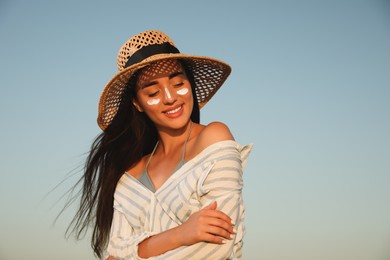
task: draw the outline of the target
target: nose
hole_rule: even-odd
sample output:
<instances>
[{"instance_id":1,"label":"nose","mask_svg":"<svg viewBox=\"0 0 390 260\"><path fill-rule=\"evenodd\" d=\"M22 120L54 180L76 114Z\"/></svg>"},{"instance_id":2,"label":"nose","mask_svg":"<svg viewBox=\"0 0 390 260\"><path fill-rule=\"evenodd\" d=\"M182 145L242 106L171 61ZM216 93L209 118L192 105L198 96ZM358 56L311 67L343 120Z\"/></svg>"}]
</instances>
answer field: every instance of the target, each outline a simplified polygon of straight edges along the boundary
<instances>
[{"instance_id":1,"label":"nose","mask_svg":"<svg viewBox=\"0 0 390 260\"><path fill-rule=\"evenodd\" d=\"M171 104L175 102L176 100L175 96L171 90L167 87L165 87L164 90L165 94L164 95L164 103L169 104Z\"/></svg>"}]
</instances>

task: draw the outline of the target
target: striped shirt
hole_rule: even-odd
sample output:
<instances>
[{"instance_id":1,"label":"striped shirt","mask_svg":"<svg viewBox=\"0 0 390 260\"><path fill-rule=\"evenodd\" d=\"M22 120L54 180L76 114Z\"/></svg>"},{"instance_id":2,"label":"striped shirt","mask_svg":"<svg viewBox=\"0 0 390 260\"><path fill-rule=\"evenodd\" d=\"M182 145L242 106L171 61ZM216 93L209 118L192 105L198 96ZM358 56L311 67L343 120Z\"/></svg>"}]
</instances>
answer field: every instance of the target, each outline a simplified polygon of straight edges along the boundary
<instances>
[{"instance_id":1,"label":"striped shirt","mask_svg":"<svg viewBox=\"0 0 390 260\"><path fill-rule=\"evenodd\" d=\"M190 246L183 246L154 257L148 259L242 259L242 242L245 230L244 223L244 207L242 195L243 182L242 177L242 172L253 144L243 147L235 141L228 140L218 142L209 146L171 175L165 183L154 193L141 184L137 179L126 173L122 176L117 185L114 197L114 211L109 243L106 254L121 259L144 259L138 256L138 244L148 237L178 226L185 222L191 215L217 200L217 209L222 211L232 218L237 231L232 240L227 240L225 244L216 244L204 242L200 242Z\"/></svg>"}]
</instances>

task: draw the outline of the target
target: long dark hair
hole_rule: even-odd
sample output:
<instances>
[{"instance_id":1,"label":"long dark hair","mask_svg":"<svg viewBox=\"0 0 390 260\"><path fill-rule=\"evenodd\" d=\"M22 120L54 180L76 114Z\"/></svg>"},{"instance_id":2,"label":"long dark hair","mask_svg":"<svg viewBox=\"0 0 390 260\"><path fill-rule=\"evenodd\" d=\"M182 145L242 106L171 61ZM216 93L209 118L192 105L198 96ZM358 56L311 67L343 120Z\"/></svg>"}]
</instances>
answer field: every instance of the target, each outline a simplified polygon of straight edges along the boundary
<instances>
[{"instance_id":1,"label":"long dark hair","mask_svg":"<svg viewBox=\"0 0 390 260\"><path fill-rule=\"evenodd\" d=\"M91 223L93 226L93 230L91 244L95 255L100 258L109 241L109 234L113 217L113 206L114 194L117 183L125 171L140 161L143 156L151 152L158 139L158 133L153 123L144 113L140 113L134 106L132 100L136 98L135 84L137 79L136 73L129 81L127 86L123 93L120 105L117 113L111 123L93 142L84 167L84 174L81 178L78 183L82 183L80 204L76 214L70 224L66 233L75 233L77 239L82 238ZM191 84L194 103L191 120L196 123L200 123L200 116L199 107L195 91L195 82L192 73L182 60L182 65Z\"/></svg>"}]
</instances>

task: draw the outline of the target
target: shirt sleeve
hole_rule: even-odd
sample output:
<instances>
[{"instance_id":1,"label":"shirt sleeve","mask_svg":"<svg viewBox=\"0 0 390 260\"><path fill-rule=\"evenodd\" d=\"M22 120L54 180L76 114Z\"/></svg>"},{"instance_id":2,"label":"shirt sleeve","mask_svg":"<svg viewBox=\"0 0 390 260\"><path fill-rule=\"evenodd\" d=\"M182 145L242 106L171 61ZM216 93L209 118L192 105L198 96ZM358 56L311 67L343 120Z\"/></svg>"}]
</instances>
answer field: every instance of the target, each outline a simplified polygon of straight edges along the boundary
<instances>
[{"instance_id":1,"label":"shirt sleeve","mask_svg":"<svg viewBox=\"0 0 390 260\"><path fill-rule=\"evenodd\" d=\"M242 259L242 240L245 229L244 226L244 208L242 196L242 189L243 185L242 172L251 146L242 148L236 147L230 147L219 151L209 162L198 182L198 194L202 207L205 207L217 200L217 209L229 215L235 223L236 233L231 240L226 240L225 244L217 244L202 242L189 246L184 246L167 252L163 254L149 259Z\"/></svg>"},{"instance_id":2,"label":"shirt sleeve","mask_svg":"<svg viewBox=\"0 0 390 260\"><path fill-rule=\"evenodd\" d=\"M226 240L226 244L222 245L213 245L219 248L217 249L211 258L220 259L226 259L230 258L235 259L241 259L241 254L242 240L245 232L244 219L244 215L245 209L242 195L243 181L242 176L247 154L247 147L241 148L235 147L231 147L222 151L215 160L212 169L204 174L200 179L198 193L200 196L200 201L203 208L215 201L217 202L217 209L228 215L232 220L235 225L236 232L231 240Z\"/></svg>"},{"instance_id":3,"label":"shirt sleeve","mask_svg":"<svg viewBox=\"0 0 390 260\"><path fill-rule=\"evenodd\" d=\"M111 227L109 243L107 248L106 257L111 256L115 257L119 260L138 259L145 259L138 256L138 244L147 238L155 234L154 232L142 232L135 235L133 227L129 223L121 209L121 206L114 200L114 210L112 223Z\"/></svg>"}]
</instances>

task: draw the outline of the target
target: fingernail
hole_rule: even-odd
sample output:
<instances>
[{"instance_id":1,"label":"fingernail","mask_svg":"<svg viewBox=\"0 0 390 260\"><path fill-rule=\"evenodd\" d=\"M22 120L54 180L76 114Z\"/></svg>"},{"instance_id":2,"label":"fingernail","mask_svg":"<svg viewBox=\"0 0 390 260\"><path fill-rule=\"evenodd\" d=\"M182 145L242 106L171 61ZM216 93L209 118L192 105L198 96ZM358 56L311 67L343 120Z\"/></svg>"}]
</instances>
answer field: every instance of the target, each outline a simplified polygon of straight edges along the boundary
<instances>
[{"instance_id":1,"label":"fingernail","mask_svg":"<svg viewBox=\"0 0 390 260\"><path fill-rule=\"evenodd\" d=\"M233 239L233 234L230 234L230 239Z\"/></svg>"},{"instance_id":2,"label":"fingernail","mask_svg":"<svg viewBox=\"0 0 390 260\"><path fill-rule=\"evenodd\" d=\"M226 244L226 240L222 240L222 244Z\"/></svg>"},{"instance_id":3,"label":"fingernail","mask_svg":"<svg viewBox=\"0 0 390 260\"><path fill-rule=\"evenodd\" d=\"M234 227L233 229L233 233L236 234L237 232L237 231Z\"/></svg>"}]
</instances>

